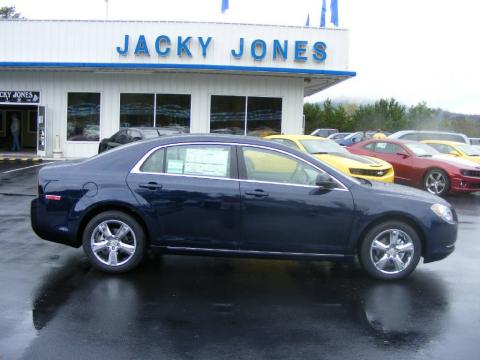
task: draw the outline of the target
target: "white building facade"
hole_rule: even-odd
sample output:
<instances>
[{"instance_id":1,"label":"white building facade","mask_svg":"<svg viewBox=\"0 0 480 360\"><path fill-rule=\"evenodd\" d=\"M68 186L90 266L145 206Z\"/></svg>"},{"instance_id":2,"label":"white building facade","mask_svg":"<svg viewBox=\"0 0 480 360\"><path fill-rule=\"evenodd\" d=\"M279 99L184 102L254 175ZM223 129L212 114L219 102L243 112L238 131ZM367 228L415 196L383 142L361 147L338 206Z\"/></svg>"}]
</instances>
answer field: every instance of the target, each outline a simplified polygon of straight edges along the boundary
<instances>
[{"instance_id":1,"label":"white building facade","mask_svg":"<svg viewBox=\"0 0 480 360\"><path fill-rule=\"evenodd\" d=\"M229 133L261 136L279 132L297 134L303 132L303 98L356 75L348 67L348 34L347 30L298 27L213 23L117 21L60 21L0 20L1 45L0 50L0 149L6 151L11 141L10 124L14 115L21 120L21 145L41 156L52 156L57 136L62 154L66 158L88 157L97 153L99 140L109 137L121 128L144 126L153 126L195 133Z\"/></svg>"}]
</instances>

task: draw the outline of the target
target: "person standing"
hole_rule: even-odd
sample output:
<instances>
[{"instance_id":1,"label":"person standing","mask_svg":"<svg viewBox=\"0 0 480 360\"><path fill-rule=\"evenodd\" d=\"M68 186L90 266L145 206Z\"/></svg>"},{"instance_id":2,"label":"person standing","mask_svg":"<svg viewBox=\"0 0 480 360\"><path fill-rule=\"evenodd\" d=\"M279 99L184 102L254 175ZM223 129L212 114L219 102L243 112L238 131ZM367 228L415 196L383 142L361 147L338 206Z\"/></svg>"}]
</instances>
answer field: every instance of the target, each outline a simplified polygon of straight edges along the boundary
<instances>
[{"instance_id":1,"label":"person standing","mask_svg":"<svg viewBox=\"0 0 480 360\"><path fill-rule=\"evenodd\" d=\"M20 151L20 138L19 140L20 134L20 123L18 118L16 114L12 115L12 120L10 128L12 134L13 142L11 152Z\"/></svg>"}]
</instances>

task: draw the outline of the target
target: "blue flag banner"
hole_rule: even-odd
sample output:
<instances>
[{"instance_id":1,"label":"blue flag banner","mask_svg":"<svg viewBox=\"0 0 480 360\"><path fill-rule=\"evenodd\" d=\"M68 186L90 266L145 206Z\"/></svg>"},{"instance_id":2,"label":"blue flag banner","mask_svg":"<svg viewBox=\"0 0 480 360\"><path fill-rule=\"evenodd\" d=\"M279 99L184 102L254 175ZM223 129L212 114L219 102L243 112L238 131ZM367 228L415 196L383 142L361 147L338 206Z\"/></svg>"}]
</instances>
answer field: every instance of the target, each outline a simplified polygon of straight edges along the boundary
<instances>
[{"instance_id":1,"label":"blue flag banner","mask_svg":"<svg viewBox=\"0 0 480 360\"><path fill-rule=\"evenodd\" d=\"M326 25L326 19L325 21L326 13L326 0L323 0L322 4L321 15L320 23L320 27L325 27Z\"/></svg>"},{"instance_id":2,"label":"blue flag banner","mask_svg":"<svg viewBox=\"0 0 480 360\"><path fill-rule=\"evenodd\" d=\"M309 15L308 13L307 19L305 25L305 26L309 27L310 26Z\"/></svg>"},{"instance_id":3,"label":"blue flag banner","mask_svg":"<svg viewBox=\"0 0 480 360\"><path fill-rule=\"evenodd\" d=\"M331 23L338 27L339 23L338 16L338 0L331 0L330 8L331 12Z\"/></svg>"},{"instance_id":4,"label":"blue flag banner","mask_svg":"<svg viewBox=\"0 0 480 360\"><path fill-rule=\"evenodd\" d=\"M221 12L224 13L229 7L229 1L227 0L222 0L221 8Z\"/></svg>"}]
</instances>

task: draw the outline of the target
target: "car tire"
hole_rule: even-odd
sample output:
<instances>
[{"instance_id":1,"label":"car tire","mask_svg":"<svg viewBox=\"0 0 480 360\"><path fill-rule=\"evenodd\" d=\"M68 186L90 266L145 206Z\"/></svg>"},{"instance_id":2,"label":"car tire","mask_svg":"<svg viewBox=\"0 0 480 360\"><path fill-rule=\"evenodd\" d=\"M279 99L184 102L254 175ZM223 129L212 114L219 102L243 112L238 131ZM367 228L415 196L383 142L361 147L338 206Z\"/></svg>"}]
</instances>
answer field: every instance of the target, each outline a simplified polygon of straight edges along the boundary
<instances>
[{"instance_id":1,"label":"car tire","mask_svg":"<svg viewBox=\"0 0 480 360\"><path fill-rule=\"evenodd\" d=\"M97 215L89 221L83 232L82 241L84 250L87 256L94 267L102 271L112 273L120 273L129 271L138 266L145 256L146 248L146 238L145 233L141 225L131 216L123 212L117 211L107 211Z\"/></svg>"},{"instance_id":2,"label":"car tire","mask_svg":"<svg viewBox=\"0 0 480 360\"><path fill-rule=\"evenodd\" d=\"M430 169L425 175L423 181L423 185L426 191L436 195L441 196L445 195L449 192L450 188L450 180L448 175L443 169Z\"/></svg>"},{"instance_id":3,"label":"car tire","mask_svg":"<svg viewBox=\"0 0 480 360\"><path fill-rule=\"evenodd\" d=\"M408 277L417 266L421 256L421 241L416 230L406 223L399 221L386 221L375 226L367 232L361 243L359 251L359 260L364 270L371 276L377 279L384 280L398 280Z\"/></svg>"}]
</instances>

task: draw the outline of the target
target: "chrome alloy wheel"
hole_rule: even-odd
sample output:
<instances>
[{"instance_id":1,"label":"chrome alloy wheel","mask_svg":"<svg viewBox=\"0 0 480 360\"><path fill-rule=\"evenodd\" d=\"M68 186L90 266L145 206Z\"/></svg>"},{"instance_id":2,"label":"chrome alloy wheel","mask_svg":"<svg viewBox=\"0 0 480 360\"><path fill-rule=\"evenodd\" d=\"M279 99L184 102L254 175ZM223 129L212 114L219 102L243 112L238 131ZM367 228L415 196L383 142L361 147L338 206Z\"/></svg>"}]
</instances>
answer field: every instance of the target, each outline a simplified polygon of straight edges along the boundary
<instances>
[{"instance_id":1,"label":"chrome alloy wheel","mask_svg":"<svg viewBox=\"0 0 480 360\"><path fill-rule=\"evenodd\" d=\"M385 274L398 274L408 267L414 255L414 245L410 236L404 231L396 229L389 229L379 233L371 243L370 252L371 260L376 269Z\"/></svg>"},{"instance_id":2,"label":"chrome alloy wheel","mask_svg":"<svg viewBox=\"0 0 480 360\"><path fill-rule=\"evenodd\" d=\"M445 189L447 185L447 180L442 172L432 171L428 176L425 181L425 186L428 192L429 192L436 195L441 194Z\"/></svg>"},{"instance_id":3,"label":"chrome alloy wheel","mask_svg":"<svg viewBox=\"0 0 480 360\"><path fill-rule=\"evenodd\" d=\"M104 264L111 266L119 266L125 264L131 259L135 252L137 245L135 234L129 225L119 220L107 220L97 225L92 233L90 241L91 250L97 259Z\"/></svg>"}]
</instances>

